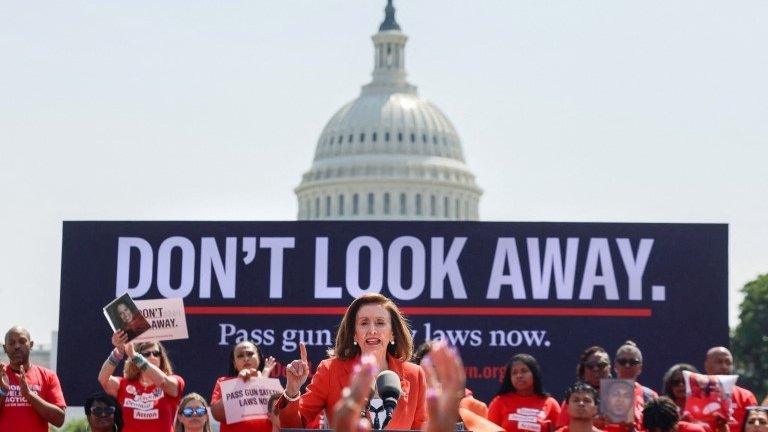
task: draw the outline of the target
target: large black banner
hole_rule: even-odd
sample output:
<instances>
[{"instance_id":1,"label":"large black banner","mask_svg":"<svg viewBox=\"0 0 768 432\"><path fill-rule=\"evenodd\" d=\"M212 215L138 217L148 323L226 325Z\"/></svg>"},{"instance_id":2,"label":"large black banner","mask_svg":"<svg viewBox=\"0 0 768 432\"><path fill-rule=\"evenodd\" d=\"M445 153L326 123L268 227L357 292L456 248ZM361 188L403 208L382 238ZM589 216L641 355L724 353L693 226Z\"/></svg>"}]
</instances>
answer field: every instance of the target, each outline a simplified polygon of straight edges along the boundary
<instances>
[{"instance_id":1,"label":"large black banner","mask_svg":"<svg viewBox=\"0 0 768 432\"><path fill-rule=\"evenodd\" d=\"M239 340L250 339L283 364L298 357L298 342L306 342L313 365L324 358L344 310L353 298L367 292L379 292L393 299L410 318L417 345L427 339L446 338L459 347L467 369L468 385L480 400L488 401L498 388L504 363L515 353L533 354L542 364L546 388L558 398L574 379L578 355L586 346L601 345L612 354L628 338L638 343L646 359L640 382L658 389L663 371L681 360L699 365L708 347L727 344L727 225L702 224L500 223L371 222L65 222L63 236L58 369L69 404L77 405L100 386L95 378L111 347L111 333L101 307L126 291L135 299L184 297L190 339L165 343L178 373L187 381L187 389L209 396L216 378L226 373L228 352Z\"/></svg>"}]
</instances>

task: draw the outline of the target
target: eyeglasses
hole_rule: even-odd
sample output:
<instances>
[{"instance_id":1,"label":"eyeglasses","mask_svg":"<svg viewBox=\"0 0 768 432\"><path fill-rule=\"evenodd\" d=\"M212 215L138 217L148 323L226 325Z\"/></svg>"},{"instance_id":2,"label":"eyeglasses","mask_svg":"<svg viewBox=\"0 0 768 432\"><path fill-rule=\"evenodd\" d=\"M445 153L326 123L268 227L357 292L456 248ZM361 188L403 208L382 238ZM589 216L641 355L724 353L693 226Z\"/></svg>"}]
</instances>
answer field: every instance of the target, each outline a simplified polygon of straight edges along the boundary
<instances>
[{"instance_id":1,"label":"eyeglasses","mask_svg":"<svg viewBox=\"0 0 768 432\"><path fill-rule=\"evenodd\" d=\"M198 407L194 408L189 407L183 408L181 411L181 415L185 417L192 417L194 416L199 417L206 416L207 414L207 408L203 406Z\"/></svg>"},{"instance_id":2,"label":"eyeglasses","mask_svg":"<svg viewBox=\"0 0 768 432\"><path fill-rule=\"evenodd\" d=\"M111 406L107 406L105 407L93 407L90 409L90 413L98 417L105 416L109 416L114 414L116 410L115 407Z\"/></svg>"},{"instance_id":3,"label":"eyeglasses","mask_svg":"<svg viewBox=\"0 0 768 432\"><path fill-rule=\"evenodd\" d=\"M633 367L638 365L642 362L638 359L634 358L616 358L616 363L622 366L633 366Z\"/></svg>"},{"instance_id":4,"label":"eyeglasses","mask_svg":"<svg viewBox=\"0 0 768 432\"><path fill-rule=\"evenodd\" d=\"M153 357L160 358L161 356L161 351L159 350L156 350L152 351L147 351L141 352L141 355L145 357L146 357L155 356Z\"/></svg>"},{"instance_id":5,"label":"eyeglasses","mask_svg":"<svg viewBox=\"0 0 768 432\"><path fill-rule=\"evenodd\" d=\"M608 367L610 363L603 361L590 361L592 362L588 362L584 363L584 367L588 369L594 370L595 369L604 369Z\"/></svg>"}]
</instances>

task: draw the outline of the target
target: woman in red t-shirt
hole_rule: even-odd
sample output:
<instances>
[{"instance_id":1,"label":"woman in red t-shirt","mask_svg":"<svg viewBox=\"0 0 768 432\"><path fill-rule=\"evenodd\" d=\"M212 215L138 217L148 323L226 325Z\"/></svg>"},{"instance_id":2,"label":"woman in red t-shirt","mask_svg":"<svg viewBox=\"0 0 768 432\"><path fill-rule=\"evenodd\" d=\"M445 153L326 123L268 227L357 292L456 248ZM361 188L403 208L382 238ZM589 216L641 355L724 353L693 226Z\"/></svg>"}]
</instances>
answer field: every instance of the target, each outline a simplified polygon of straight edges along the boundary
<instances>
[{"instance_id":1,"label":"woman in red t-shirt","mask_svg":"<svg viewBox=\"0 0 768 432\"><path fill-rule=\"evenodd\" d=\"M171 432L176 411L184 389L184 381L179 375L174 375L172 366L165 349L160 342L127 343L127 335L122 330L114 333L112 341L115 348L102 366L98 379L106 393L116 398L121 407L124 421L123 432ZM125 357L123 377L112 376L119 363Z\"/></svg>"},{"instance_id":2,"label":"woman in red t-shirt","mask_svg":"<svg viewBox=\"0 0 768 432\"><path fill-rule=\"evenodd\" d=\"M536 359L528 354L516 354L506 366L506 370L498 394L490 401L487 419L504 428L506 432L551 432L554 428L560 413L560 407L556 400L543 390L541 369Z\"/></svg>"},{"instance_id":3,"label":"woman in red t-shirt","mask_svg":"<svg viewBox=\"0 0 768 432\"><path fill-rule=\"evenodd\" d=\"M268 377L275 365L274 357L270 357L265 360L256 344L250 341L243 341L236 345L229 354L229 371L227 376L223 376L217 379L211 398L211 410L214 418L220 422L220 432L272 432L272 424L268 418L249 420L229 425L226 420L220 385L222 381L238 377L246 381L252 377Z\"/></svg>"}]
</instances>

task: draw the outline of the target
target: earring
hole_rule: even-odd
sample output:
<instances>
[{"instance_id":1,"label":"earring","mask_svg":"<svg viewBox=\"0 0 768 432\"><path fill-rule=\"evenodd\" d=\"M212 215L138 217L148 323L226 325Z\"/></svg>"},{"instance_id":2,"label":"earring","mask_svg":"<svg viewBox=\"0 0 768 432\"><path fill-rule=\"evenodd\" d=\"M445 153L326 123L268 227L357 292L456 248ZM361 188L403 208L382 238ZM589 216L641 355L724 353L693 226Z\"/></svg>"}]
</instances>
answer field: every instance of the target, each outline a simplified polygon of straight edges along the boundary
<instances>
[{"instance_id":1,"label":"earring","mask_svg":"<svg viewBox=\"0 0 768 432\"><path fill-rule=\"evenodd\" d=\"M395 345L395 341L393 340L391 340L390 343L390 345Z\"/></svg>"},{"instance_id":2,"label":"earring","mask_svg":"<svg viewBox=\"0 0 768 432\"><path fill-rule=\"evenodd\" d=\"M357 346L358 345L357 341L353 341L353 345Z\"/></svg>"}]
</instances>

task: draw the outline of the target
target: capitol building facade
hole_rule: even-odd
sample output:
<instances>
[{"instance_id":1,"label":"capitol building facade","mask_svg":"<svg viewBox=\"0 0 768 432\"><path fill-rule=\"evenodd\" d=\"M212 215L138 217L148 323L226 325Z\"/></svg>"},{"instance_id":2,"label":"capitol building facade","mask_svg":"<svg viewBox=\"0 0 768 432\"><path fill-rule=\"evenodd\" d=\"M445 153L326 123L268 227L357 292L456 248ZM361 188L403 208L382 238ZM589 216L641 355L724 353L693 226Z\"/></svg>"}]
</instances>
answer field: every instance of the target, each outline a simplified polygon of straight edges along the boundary
<instances>
[{"instance_id":1,"label":"capitol building facade","mask_svg":"<svg viewBox=\"0 0 768 432\"><path fill-rule=\"evenodd\" d=\"M417 88L406 80L405 61L406 36L395 19L395 10L390 0L385 9L385 19L372 39L374 44L374 66L372 82L363 86L359 97L340 108L327 123L318 139L312 167L303 175L300 185L295 189L298 200L298 220L479 220L478 205L482 192L465 162L459 136L448 118L433 104L418 95Z\"/></svg>"}]
</instances>

